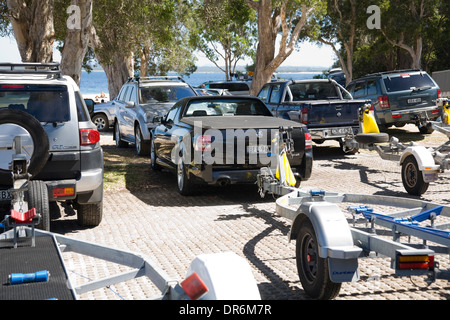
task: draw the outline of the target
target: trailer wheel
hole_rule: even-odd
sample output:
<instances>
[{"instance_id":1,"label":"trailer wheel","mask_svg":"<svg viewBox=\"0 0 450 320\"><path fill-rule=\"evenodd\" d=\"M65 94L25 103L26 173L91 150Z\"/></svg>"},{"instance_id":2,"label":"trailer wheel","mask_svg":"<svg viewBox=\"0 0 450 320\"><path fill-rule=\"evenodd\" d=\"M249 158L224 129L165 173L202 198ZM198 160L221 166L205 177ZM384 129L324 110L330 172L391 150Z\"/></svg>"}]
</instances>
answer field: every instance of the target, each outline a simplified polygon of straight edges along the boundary
<instances>
[{"instance_id":1,"label":"trailer wheel","mask_svg":"<svg viewBox=\"0 0 450 320\"><path fill-rule=\"evenodd\" d=\"M48 190L46 184L42 181L28 181L28 190L26 193L29 208L36 208L37 213L41 215L41 219L39 225L37 225L37 228L45 231L50 231L50 206L48 196Z\"/></svg>"},{"instance_id":2,"label":"trailer wheel","mask_svg":"<svg viewBox=\"0 0 450 320\"><path fill-rule=\"evenodd\" d=\"M429 183L425 183L423 177L421 169L420 171L416 160L413 155L407 156L402 165L402 180L405 190L411 195L419 196L426 192L429 186Z\"/></svg>"},{"instance_id":3,"label":"trailer wheel","mask_svg":"<svg viewBox=\"0 0 450 320\"><path fill-rule=\"evenodd\" d=\"M300 228L297 239L296 246L296 258L299 277L304 290L310 296L315 299L327 300L335 298L339 293L341 287L341 283L335 283L330 280L329 271L328 260L319 256L317 240L314 229L309 219L305 219Z\"/></svg>"}]
</instances>

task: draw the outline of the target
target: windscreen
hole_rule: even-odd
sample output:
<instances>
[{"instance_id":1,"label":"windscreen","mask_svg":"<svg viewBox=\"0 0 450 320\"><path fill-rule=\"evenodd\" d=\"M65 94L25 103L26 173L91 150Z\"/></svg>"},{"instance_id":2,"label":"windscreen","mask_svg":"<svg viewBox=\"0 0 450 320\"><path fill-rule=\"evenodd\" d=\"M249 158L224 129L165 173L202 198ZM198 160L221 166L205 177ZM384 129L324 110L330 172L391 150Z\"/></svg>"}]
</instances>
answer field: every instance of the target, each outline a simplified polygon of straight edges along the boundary
<instances>
[{"instance_id":1,"label":"windscreen","mask_svg":"<svg viewBox=\"0 0 450 320\"><path fill-rule=\"evenodd\" d=\"M384 83L388 92L402 91L409 90L422 90L431 88L435 86L433 82L430 77L426 74L404 74L399 76L393 77L387 77L384 79Z\"/></svg>"},{"instance_id":2,"label":"windscreen","mask_svg":"<svg viewBox=\"0 0 450 320\"><path fill-rule=\"evenodd\" d=\"M140 103L145 104L149 103L168 102L175 102L185 97L195 96L195 92L189 87L185 86L158 86L153 87L140 87Z\"/></svg>"},{"instance_id":3,"label":"windscreen","mask_svg":"<svg viewBox=\"0 0 450 320\"><path fill-rule=\"evenodd\" d=\"M226 99L222 100L218 99L212 100L195 100L190 103L185 112L184 117L214 116L271 116L270 112L264 104L258 100L248 99Z\"/></svg>"},{"instance_id":4,"label":"windscreen","mask_svg":"<svg viewBox=\"0 0 450 320\"><path fill-rule=\"evenodd\" d=\"M70 121L70 111L68 93L66 86L32 85L12 85L4 84L0 86L0 108L7 108L20 110L28 113L34 116L41 122L66 122Z\"/></svg>"}]
</instances>

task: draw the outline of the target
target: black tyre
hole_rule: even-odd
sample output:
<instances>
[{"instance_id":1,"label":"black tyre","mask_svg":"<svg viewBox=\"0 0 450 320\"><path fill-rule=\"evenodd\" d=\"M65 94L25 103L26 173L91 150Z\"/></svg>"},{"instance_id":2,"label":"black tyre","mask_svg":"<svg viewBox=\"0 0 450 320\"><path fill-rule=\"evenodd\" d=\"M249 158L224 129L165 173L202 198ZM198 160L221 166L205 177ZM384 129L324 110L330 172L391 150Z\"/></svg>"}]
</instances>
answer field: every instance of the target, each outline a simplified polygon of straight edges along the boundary
<instances>
[{"instance_id":1,"label":"black tyre","mask_svg":"<svg viewBox=\"0 0 450 320\"><path fill-rule=\"evenodd\" d=\"M47 187L43 181L29 181L28 186L27 197L28 205L29 209L36 208L37 214L41 214L41 219L39 224L36 228L47 231L50 231L50 207L48 195L48 191Z\"/></svg>"},{"instance_id":2,"label":"black tyre","mask_svg":"<svg viewBox=\"0 0 450 320\"><path fill-rule=\"evenodd\" d=\"M335 283L330 280L329 273L328 260L319 256L317 240L314 229L309 219L305 219L305 220L300 228L296 244L296 258L299 277L303 288L308 295L314 299L327 300L335 298L339 293L341 287L341 283Z\"/></svg>"},{"instance_id":3,"label":"black tyre","mask_svg":"<svg viewBox=\"0 0 450 320\"><path fill-rule=\"evenodd\" d=\"M157 158L155 146L153 139L151 141L151 149L150 153L151 163L151 168L156 171L160 171L161 170L161 166L156 162Z\"/></svg>"},{"instance_id":4,"label":"black tyre","mask_svg":"<svg viewBox=\"0 0 450 320\"><path fill-rule=\"evenodd\" d=\"M19 110L7 109L0 109L0 125L5 124L14 124L21 127L26 130L31 137L33 144L34 150L31 156L28 171L32 176L36 176L44 167L49 157L49 143L48 136L41 124L36 118L25 112ZM8 168L0 168L0 184L10 185L12 183L11 172Z\"/></svg>"},{"instance_id":5,"label":"black tyre","mask_svg":"<svg viewBox=\"0 0 450 320\"><path fill-rule=\"evenodd\" d=\"M422 134L432 134L434 132L434 128L433 128L431 123L425 123L427 124L417 127L419 128L419 132Z\"/></svg>"},{"instance_id":6,"label":"black tyre","mask_svg":"<svg viewBox=\"0 0 450 320\"><path fill-rule=\"evenodd\" d=\"M181 195L187 196L192 194L193 192L193 187L192 183L189 179L188 174L187 174L185 165L183 161L181 156L180 158L177 165L177 181L178 189Z\"/></svg>"},{"instance_id":7,"label":"black tyre","mask_svg":"<svg viewBox=\"0 0 450 320\"><path fill-rule=\"evenodd\" d=\"M90 204L77 204L77 220L81 227L95 227L100 224L102 220L103 210L103 202L98 203Z\"/></svg>"},{"instance_id":8,"label":"black tyre","mask_svg":"<svg viewBox=\"0 0 450 320\"><path fill-rule=\"evenodd\" d=\"M361 144L365 144L384 143L389 142L389 135L386 133L362 133L356 135L355 138L356 141Z\"/></svg>"},{"instance_id":9,"label":"black tyre","mask_svg":"<svg viewBox=\"0 0 450 320\"><path fill-rule=\"evenodd\" d=\"M419 196L426 192L429 186L429 183L425 183L423 177L421 169L420 171L416 160L413 155L409 155L402 164L402 180L405 190L411 195Z\"/></svg>"},{"instance_id":10,"label":"black tyre","mask_svg":"<svg viewBox=\"0 0 450 320\"><path fill-rule=\"evenodd\" d=\"M98 131L103 132L108 130L109 128L109 122L107 116L103 114L97 114L92 117L92 121L96 126Z\"/></svg>"},{"instance_id":11,"label":"black tyre","mask_svg":"<svg viewBox=\"0 0 450 320\"><path fill-rule=\"evenodd\" d=\"M121 140L120 128L118 123L116 122L114 126L114 134L116 146L118 148L124 148L128 146L128 143Z\"/></svg>"},{"instance_id":12,"label":"black tyre","mask_svg":"<svg viewBox=\"0 0 450 320\"><path fill-rule=\"evenodd\" d=\"M143 137L142 132L139 126L136 126L135 129L135 143L136 151L137 155L142 156L146 156L150 154L150 144L144 141Z\"/></svg>"}]
</instances>

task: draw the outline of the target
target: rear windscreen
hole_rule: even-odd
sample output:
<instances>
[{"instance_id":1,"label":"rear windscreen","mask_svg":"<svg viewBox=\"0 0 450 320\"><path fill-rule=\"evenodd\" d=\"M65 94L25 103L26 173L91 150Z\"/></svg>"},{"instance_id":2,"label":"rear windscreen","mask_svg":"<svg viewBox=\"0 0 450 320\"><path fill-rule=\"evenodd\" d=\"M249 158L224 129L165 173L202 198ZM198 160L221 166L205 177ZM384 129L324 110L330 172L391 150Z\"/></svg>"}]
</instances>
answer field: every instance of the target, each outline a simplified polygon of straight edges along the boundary
<instances>
[{"instance_id":1,"label":"rear windscreen","mask_svg":"<svg viewBox=\"0 0 450 320\"><path fill-rule=\"evenodd\" d=\"M433 82L430 77L426 74L403 74L403 75L392 77L388 77L384 78L384 82L387 92L403 91L408 90L422 90L431 88L435 86Z\"/></svg>"},{"instance_id":2,"label":"rear windscreen","mask_svg":"<svg viewBox=\"0 0 450 320\"><path fill-rule=\"evenodd\" d=\"M12 85L4 84L0 86L0 108L7 108L20 110L28 113L34 116L41 122L65 122L70 121L70 113L68 93L66 86L32 85Z\"/></svg>"}]
</instances>

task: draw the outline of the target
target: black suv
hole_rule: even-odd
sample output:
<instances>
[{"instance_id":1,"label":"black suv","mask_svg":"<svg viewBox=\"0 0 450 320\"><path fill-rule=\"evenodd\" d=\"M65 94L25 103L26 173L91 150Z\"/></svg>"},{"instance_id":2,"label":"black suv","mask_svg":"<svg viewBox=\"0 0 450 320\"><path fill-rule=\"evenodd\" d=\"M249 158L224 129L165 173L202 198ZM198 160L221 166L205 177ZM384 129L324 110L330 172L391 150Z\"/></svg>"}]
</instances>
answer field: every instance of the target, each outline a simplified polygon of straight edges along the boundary
<instances>
[{"instance_id":1,"label":"black suv","mask_svg":"<svg viewBox=\"0 0 450 320\"><path fill-rule=\"evenodd\" d=\"M30 175L26 188L26 200L41 216L40 228L46 230L50 229L50 217L59 211L57 201L72 205L76 209L79 223L83 226L96 226L101 222L103 209L103 152L100 146L100 135L90 118L88 110L78 87L72 78L62 75L57 63L42 64L38 63L27 63L19 64L1 63L0 69L0 214L5 215L11 208L11 191L14 180L11 175L11 157L24 156L28 164L26 172Z\"/></svg>"},{"instance_id":2,"label":"black suv","mask_svg":"<svg viewBox=\"0 0 450 320\"><path fill-rule=\"evenodd\" d=\"M377 121L381 128L393 126L401 127L407 124L415 124L419 129L421 133L431 133L433 130L429 122L435 120L441 115L436 103L442 92L436 83L425 71L417 70L400 70L396 71L383 72L367 75L351 82L347 85L347 89L355 99L371 99L375 109L375 114Z\"/></svg>"}]
</instances>

